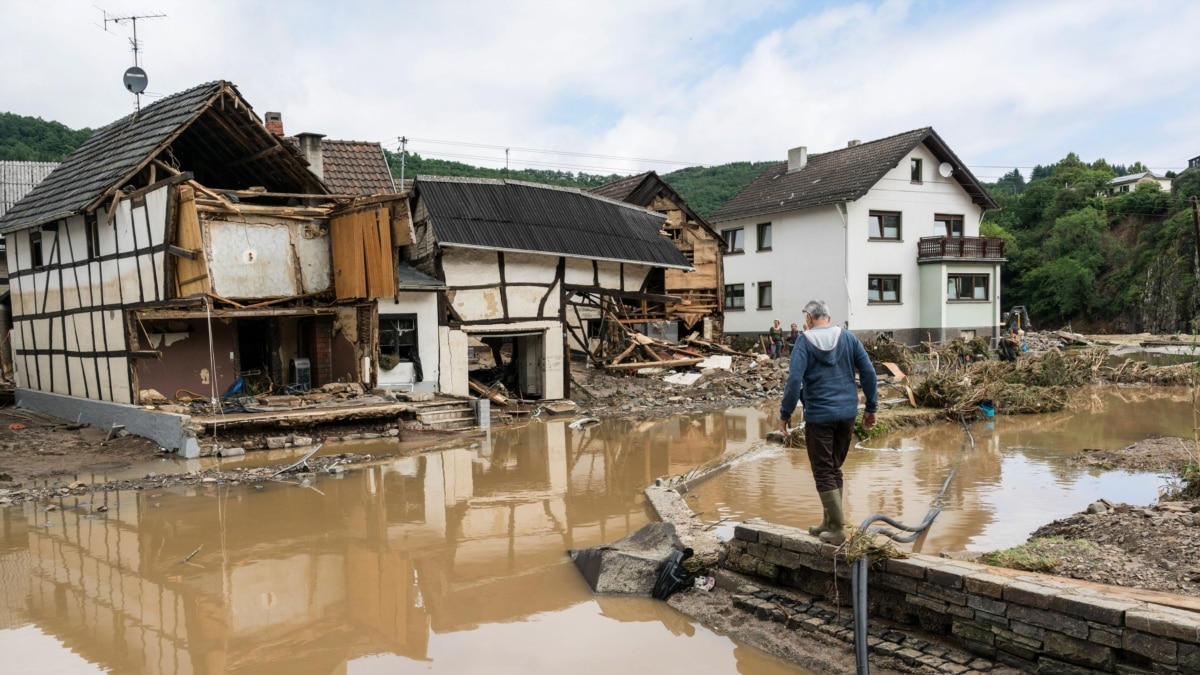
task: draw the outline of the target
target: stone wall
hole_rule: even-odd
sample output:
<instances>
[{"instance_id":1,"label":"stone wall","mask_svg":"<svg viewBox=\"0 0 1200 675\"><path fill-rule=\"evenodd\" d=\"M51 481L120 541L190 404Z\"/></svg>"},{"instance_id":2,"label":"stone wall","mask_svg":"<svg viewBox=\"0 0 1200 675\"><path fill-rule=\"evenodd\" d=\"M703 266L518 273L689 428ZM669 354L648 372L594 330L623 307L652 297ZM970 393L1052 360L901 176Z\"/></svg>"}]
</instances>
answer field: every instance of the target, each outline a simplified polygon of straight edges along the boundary
<instances>
[{"instance_id":1,"label":"stone wall","mask_svg":"<svg viewBox=\"0 0 1200 675\"><path fill-rule=\"evenodd\" d=\"M871 568L868 573L868 607L870 614L947 637L972 654L1030 672L1069 674L1094 673L1200 673L1200 613L1134 600L1061 579L1026 573L1003 572L983 565L910 553L907 558L893 558ZM724 567L845 605L851 605L850 568L834 549L799 529L752 520L735 527L735 538L728 543Z\"/></svg>"}]
</instances>

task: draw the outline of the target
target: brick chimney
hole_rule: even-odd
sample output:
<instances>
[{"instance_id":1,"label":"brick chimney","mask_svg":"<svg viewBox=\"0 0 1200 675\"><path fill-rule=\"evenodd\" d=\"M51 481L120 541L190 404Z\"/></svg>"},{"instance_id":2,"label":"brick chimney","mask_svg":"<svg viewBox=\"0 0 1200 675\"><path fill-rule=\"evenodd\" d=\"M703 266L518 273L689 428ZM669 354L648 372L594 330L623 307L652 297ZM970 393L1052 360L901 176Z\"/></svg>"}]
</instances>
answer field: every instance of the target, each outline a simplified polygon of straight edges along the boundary
<instances>
[{"instance_id":1,"label":"brick chimney","mask_svg":"<svg viewBox=\"0 0 1200 675\"><path fill-rule=\"evenodd\" d=\"M796 172L802 169L807 165L808 157L808 151L806 146L800 146L789 150L788 155L788 173Z\"/></svg>"},{"instance_id":2,"label":"brick chimney","mask_svg":"<svg viewBox=\"0 0 1200 675\"><path fill-rule=\"evenodd\" d=\"M284 130L281 113L277 112L265 112L265 125L268 131L277 136L282 137L284 136Z\"/></svg>"},{"instance_id":3,"label":"brick chimney","mask_svg":"<svg viewBox=\"0 0 1200 675\"><path fill-rule=\"evenodd\" d=\"M321 140L325 135L309 132L305 132L297 135L300 149L303 154L309 163L309 168L312 173L316 175L318 179L324 181L323 170L323 155L321 145Z\"/></svg>"}]
</instances>

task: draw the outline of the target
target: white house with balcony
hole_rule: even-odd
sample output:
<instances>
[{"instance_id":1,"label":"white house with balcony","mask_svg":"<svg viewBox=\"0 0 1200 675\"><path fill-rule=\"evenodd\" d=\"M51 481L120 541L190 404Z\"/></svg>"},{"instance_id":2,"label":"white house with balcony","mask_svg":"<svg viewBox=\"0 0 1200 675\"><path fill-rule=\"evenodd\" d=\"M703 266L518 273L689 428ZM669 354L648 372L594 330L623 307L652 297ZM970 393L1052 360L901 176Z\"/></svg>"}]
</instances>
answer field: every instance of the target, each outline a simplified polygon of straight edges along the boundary
<instances>
[{"instance_id":1,"label":"white house with balcony","mask_svg":"<svg viewBox=\"0 0 1200 675\"><path fill-rule=\"evenodd\" d=\"M1000 321L1000 271L1004 258L1004 240L978 236L984 212L998 207L986 190L932 128L922 128L871 142L851 141L846 148L810 155L806 147L790 149L788 162L772 166L709 218L729 246L724 260L726 333L752 336L764 333L778 317L785 329L791 323L803 324L802 306L812 298L828 302L834 322L868 338L882 332L908 344L996 334Z\"/></svg>"}]
</instances>

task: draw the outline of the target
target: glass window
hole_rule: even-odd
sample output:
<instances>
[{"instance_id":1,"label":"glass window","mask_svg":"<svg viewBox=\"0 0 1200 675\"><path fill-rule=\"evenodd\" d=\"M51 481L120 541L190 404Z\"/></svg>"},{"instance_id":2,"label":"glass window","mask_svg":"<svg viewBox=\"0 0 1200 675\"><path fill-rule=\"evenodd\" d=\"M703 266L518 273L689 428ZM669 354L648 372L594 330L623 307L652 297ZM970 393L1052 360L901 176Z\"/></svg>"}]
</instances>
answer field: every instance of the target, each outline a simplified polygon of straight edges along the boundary
<instances>
[{"instance_id":1,"label":"glass window","mask_svg":"<svg viewBox=\"0 0 1200 675\"><path fill-rule=\"evenodd\" d=\"M736 229L724 230L723 233L727 247L727 253L740 253L744 251L744 232L743 228L734 228Z\"/></svg>"},{"instance_id":2,"label":"glass window","mask_svg":"<svg viewBox=\"0 0 1200 675\"><path fill-rule=\"evenodd\" d=\"M771 282L758 282L758 309L770 309L772 306L772 286Z\"/></svg>"},{"instance_id":3,"label":"glass window","mask_svg":"<svg viewBox=\"0 0 1200 675\"><path fill-rule=\"evenodd\" d=\"M923 179L922 172L922 160L913 158L910 162L911 182L916 183L921 183Z\"/></svg>"},{"instance_id":4,"label":"glass window","mask_svg":"<svg viewBox=\"0 0 1200 675\"><path fill-rule=\"evenodd\" d=\"M901 214L897 212L883 212L871 211L870 216L869 236L871 239L886 240L900 240L901 236Z\"/></svg>"},{"instance_id":5,"label":"glass window","mask_svg":"<svg viewBox=\"0 0 1200 675\"><path fill-rule=\"evenodd\" d=\"M417 352L416 329L416 314L407 315L379 316L379 367L385 370L390 370L401 362L414 362Z\"/></svg>"},{"instance_id":6,"label":"glass window","mask_svg":"<svg viewBox=\"0 0 1200 675\"><path fill-rule=\"evenodd\" d=\"M772 248L772 230L771 223L762 223L757 225L758 251L769 250Z\"/></svg>"},{"instance_id":7,"label":"glass window","mask_svg":"<svg viewBox=\"0 0 1200 675\"><path fill-rule=\"evenodd\" d=\"M934 216L934 235L945 237L963 237L963 217L960 215L943 215L939 214Z\"/></svg>"},{"instance_id":8,"label":"glass window","mask_svg":"<svg viewBox=\"0 0 1200 675\"><path fill-rule=\"evenodd\" d=\"M883 303L899 303L901 299L900 291L901 281L900 275L869 275L868 280L868 304Z\"/></svg>"},{"instance_id":9,"label":"glass window","mask_svg":"<svg viewBox=\"0 0 1200 675\"><path fill-rule=\"evenodd\" d=\"M984 301L989 300L989 275L952 274L948 276L947 289L947 299L953 301Z\"/></svg>"},{"instance_id":10,"label":"glass window","mask_svg":"<svg viewBox=\"0 0 1200 675\"><path fill-rule=\"evenodd\" d=\"M730 284L725 286L725 298L724 305L725 309L732 309L737 310L744 309L745 304L744 291L744 284Z\"/></svg>"}]
</instances>

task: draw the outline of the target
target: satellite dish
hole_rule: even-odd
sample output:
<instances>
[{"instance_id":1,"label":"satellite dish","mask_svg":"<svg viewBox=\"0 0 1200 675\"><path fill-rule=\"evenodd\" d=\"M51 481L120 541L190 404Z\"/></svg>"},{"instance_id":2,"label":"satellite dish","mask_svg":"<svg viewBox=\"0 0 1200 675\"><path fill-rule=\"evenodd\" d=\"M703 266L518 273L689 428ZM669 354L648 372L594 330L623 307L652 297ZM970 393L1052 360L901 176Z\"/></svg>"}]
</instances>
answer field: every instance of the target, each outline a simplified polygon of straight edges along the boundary
<instances>
[{"instance_id":1,"label":"satellite dish","mask_svg":"<svg viewBox=\"0 0 1200 675\"><path fill-rule=\"evenodd\" d=\"M123 77L123 83L126 89L132 93L136 94L140 94L145 91L148 81L147 75L145 71L139 67L134 66L126 70Z\"/></svg>"},{"instance_id":2,"label":"satellite dish","mask_svg":"<svg viewBox=\"0 0 1200 675\"><path fill-rule=\"evenodd\" d=\"M945 178L949 178L953 173L954 169L952 165L948 162L941 162L938 167L938 171L941 176Z\"/></svg>"}]
</instances>

